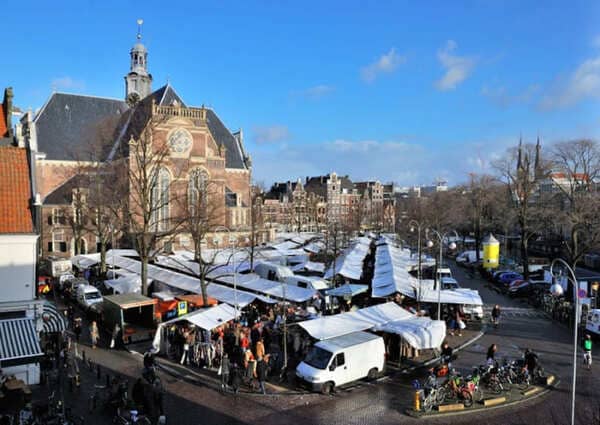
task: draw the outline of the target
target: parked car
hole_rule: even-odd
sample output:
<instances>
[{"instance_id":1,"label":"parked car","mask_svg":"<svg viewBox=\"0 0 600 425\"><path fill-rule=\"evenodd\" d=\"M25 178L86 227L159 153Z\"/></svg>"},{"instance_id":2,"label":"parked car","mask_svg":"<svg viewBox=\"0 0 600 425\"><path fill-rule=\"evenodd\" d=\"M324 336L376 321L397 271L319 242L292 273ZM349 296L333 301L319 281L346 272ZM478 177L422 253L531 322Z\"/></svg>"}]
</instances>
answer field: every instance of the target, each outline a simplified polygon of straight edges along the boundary
<instances>
[{"instance_id":1,"label":"parked car","mask_svg":"<svg viewBox=\"0 0 600 425\"><path fill-rule=\"evenodd\" d=\"M324 393L329 393L339 386L365 378L374 379L383 371L385 364L385 347L382 337L366 332L357 332L317 342L308 353L306 357L296 368L296 376L300 384L308 387L314 391L320 391Z\"/></svg>"},{"instance_id":2,"label":"parked car","mask_svg":"<svg viewBox=\"0 0 600 425\"><path fill-rule=\"evenodd\" d=\"M103 302L103 297L97 288L91 285L87 284L83 284L78 286L77 291L77 303L86 311L94 304Z\"/></svg>"},{"instance_id":3,"label":"parked car","mask_svg":"<svg viewBox=\"0 0 600 425\"><path fill-rule=\"evenodd\" d=\"M82 285L89 285L89 283L86 279L82 278L76 278L65 282L65 295L69 298L76 301L78 287Z\"/></svg>"},{"instance_id":4,"label":"parked car","mask_svg":"<svg viewBox=\"0 0 600 425\"><path fill-rule=\"evenodd\" d=\"M528 296L531 291L532 287L529 280L525 280L518 279L513 281L509 284L507 290L509 297L523 297Z\"/></svg>"},{"instance_id":5,"label":"parked car","mask_svg":"<svg viewBox=\"0 0 600 425\"><path fill-rule=\"evenodd\" d=\"M524 278L522 275L516 272L506 272L499 275L496 281L506 287L510 285L510 283L516 280L523 280Z\"/></svg>"},{"instance_id":6,"label":"parked car","mask_svg":"<svg viewBox=\"0 0 600 425\"><path fill-rule=\"evenodd\" d=\"M451 290L460 288L460 286L456 280L454 278L450 277L442 277L441 282L442 280L442 289L445 290Z\"/></svg>"},{"instance_id":7,"label":"parked car","mask_svg":"<svg viewBox=\"0 0 600 425\"><path fill-rule=\"evenodd\" d=\"M483 308L481 305L463 305L462 310L467 320L482 320L484 315Z\"/></svg>"}]
</instances>

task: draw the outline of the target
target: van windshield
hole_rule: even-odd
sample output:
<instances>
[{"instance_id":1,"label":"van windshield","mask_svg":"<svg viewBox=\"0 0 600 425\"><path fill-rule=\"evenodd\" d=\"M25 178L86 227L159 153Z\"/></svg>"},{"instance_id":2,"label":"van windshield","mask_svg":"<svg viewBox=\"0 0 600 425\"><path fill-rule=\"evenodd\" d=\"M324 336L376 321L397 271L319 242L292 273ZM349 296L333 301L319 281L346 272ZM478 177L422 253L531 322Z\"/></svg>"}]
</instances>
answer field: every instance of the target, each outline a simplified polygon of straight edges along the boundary
<instances>
[{"instance_id":1,"label":"van windshield","mask_svg":"<svg viewBox=\"0 0 600 425\"><path fill-rule=\"evenodd\" d=\"M101 294L98 292L87 292L89 293L85 293L85 299L89 300L92 299L97 299L101 298Z\"/></svg>"},{"instance_id":2,"label":"van windshield","mask_svg":"<svg viewBox=\"0 0 600 425\"><path fill-rule=\"evenodd\" d=\"M319 347L314 346L311 350L307 355L304 361L307 364L318 369L325 370L332 356L332 353Z\"/></svg>"}]
</instances>

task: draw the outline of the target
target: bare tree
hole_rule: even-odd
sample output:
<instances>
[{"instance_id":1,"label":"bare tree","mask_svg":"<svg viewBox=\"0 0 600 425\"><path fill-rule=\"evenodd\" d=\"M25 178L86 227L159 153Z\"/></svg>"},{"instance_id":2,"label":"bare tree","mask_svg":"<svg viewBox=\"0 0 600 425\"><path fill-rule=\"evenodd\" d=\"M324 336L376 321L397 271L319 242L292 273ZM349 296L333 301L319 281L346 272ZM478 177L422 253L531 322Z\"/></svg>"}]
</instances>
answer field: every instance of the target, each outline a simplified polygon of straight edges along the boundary
<instances>
[{"instance_id":1,"label":"bare tree","mask_svg":"<svg viewBox=\"0 0 600 425\"><path fill-rule=\"evenodd\" d=\"M208 175L204 170L194 169L190 176L185 196L180 198L179 208L182 213L180 231L190 235L194 254L194 262L198 265L197 269L190 269L200 280L202 297L204 305L208 305L207 282L207 275L221 266L216 263L217 250L209 251L204 249L207 236L214 231L217 226L225 222L225 202L222 185L210 180Z\"/></svg>"},{"instance_id":2,"label":"bare tree","mask_svg":"<svg viewBox=\"0 0 600 425\"><path fill-rule=\"evenodd\" d=\"M553 172L551 176L553 189L557 187L558 193L554 200L559 208L558 221L563 229L559 229L562 237L566 235L564 246L568 262L574 269L580 260L600 243L600 219L597 212L600 208L600 199L595 189L595 183L600 175L600 148L596 141L585 139L557 143L553 148L551 153Z\"/></svg>"},{"instance_id":3,"label":"bare tree","mask_svg":"<svg viewBox=\"0 0 600 425\"><path fill-rule=\"evenodd\" d=\"M529 144L524 145L520 142L517 148L509 149L505 156L494 163L494 166L507 186L511 196L511 206L514 212L520 240L520 253L525 279L529 277L529 260L528 247L529 241L539 233L543 227L543 217L551 212L545 207L545 198L539 188L549 175L549 165L541 156L539 141L536 146Z\"/></svg>"},{"instance_id":4,"label":"bare tree","mask_svg":"<svg viewBox=\"0 0 600 425\"><path fill-rule=\"evenodd\" d=\"M250 228L248 249L250 264L250 270L253 270L256 248L260 241L260 235L263 230L264 221L263 220L262 208L264 200L264 186L262 183L258 183L250 186L250 192L249 197L250 201L249 210L249 224Z\"/></svg>"},{"instance_id":5,"label":"bare tree","mask_svg":"<svg viewBox=\"0 0 600 425\"><path fill-rule=\"evenodd\" d=\"M170 161L170 148L167 141L156 136L159 127L164 121L164 117L151 111L148 118L140 117L141 122L133 128L141 128L138 133L130 135L127 158L112 162L113 173L128 189L126 212L126 223L141 261L142 294L146 295L148 287L148 264L158 252L161 243L169 243L177 232L181 222L176 211L171 211L171 206L178 198L175 182L182 173L183 164Z\"/></svg>"}]
</instances>

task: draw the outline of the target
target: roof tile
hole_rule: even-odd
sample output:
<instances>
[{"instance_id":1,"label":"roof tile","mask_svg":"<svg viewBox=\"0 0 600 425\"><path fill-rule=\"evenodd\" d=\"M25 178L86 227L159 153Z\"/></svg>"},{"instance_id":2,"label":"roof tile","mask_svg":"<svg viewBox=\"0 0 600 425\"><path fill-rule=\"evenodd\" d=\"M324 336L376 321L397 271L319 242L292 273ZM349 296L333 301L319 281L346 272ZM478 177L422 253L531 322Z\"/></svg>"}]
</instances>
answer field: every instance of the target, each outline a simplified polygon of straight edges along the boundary
<instances>
[{"instance_id":1,"label":"roof tile","mask_svg":"<svg viewBox=\"0 0 600 425\"><path fill-rule=\"evenodd\" d=\"M33 223L30 204L31 200L31 188L29 166L28 158L26 149L16 147L2 146L0 150L0 233L33 233Z\"/></svg>"}]
</instances>

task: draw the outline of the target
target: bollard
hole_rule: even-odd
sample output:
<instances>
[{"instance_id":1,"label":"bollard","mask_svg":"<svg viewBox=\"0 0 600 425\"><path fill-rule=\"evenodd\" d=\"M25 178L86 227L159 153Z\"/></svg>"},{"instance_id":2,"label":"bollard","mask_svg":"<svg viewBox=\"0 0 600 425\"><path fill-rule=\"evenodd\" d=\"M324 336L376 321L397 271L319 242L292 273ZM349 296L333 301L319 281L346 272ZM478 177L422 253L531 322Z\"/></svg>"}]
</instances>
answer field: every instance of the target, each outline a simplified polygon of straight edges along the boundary
<instances>
[{"instance_id":1,"label":"bollard","mask_svg":"<svg viewBox=\"0 0 600 425\"><path fill-rule=\"evenodd\" d=\"M101 371L100 366L101 365L97 364L96 370L97 374L97 380L100 380L101 378Z\"/></svg>"},{"instance_id":2,"label":"bollard","mask_svg":"<svg viewBox=\"0 0 600 425\"><path fill-rule=\"evenodd\" d=\"M82 359L85 363L86 359L86 354L85 350L82 350Z\"/></svg>"},{"instance_id":3,"label":"bollard","mask_svg":"<svg viewBox=\"0 0 600 425\"><path fill-rule=\"evenodd\" d=\"M420 407L421 401L421 394L420 390L416 390L414 396L414 406L413 406L415 411L420 411L421 409L421 405Z\"/></svg>"}]
</instances>

